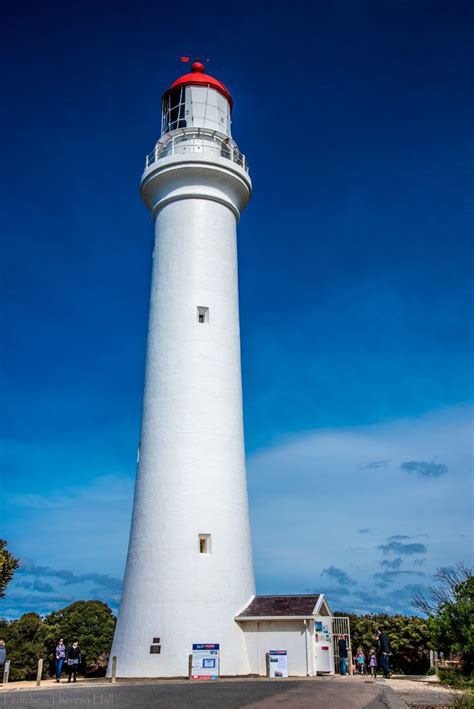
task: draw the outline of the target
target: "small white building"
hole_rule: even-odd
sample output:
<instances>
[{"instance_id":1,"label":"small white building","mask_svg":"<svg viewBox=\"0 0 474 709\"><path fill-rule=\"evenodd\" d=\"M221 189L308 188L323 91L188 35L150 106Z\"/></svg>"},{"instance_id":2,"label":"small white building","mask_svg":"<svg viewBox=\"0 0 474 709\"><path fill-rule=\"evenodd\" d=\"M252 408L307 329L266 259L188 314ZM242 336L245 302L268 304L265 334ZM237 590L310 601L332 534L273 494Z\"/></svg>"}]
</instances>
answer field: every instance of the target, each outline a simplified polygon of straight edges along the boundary
<instances>
[{"instance_id":1,"label":"small white building","mask_svg":"<svg viewBox=\"0 0 474 709\"><path fill-rule=\"evenodd\" d=\"M268 655L270 651L287 650L289 676L314 676L318 674L334 674L333 619L333 615L323 593L311 595L255 595L251 601L235 618L245 635L250 667L250 673L264 676L268 674Z\"/></svg>"}]
</instances>

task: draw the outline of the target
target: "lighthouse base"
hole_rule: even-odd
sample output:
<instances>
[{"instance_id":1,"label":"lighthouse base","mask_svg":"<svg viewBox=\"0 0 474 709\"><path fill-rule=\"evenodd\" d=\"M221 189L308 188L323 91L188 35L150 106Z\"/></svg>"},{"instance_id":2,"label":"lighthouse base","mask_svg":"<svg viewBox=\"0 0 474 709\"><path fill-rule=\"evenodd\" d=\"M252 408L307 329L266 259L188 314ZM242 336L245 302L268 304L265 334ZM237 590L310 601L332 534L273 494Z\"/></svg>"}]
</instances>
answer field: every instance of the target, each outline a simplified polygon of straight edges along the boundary
<instances>
[{"instance_id":1,"label":"lighthouse base","mask_svg":"<svg viewBox=\"0 0 474 709\"><path fill-rule=\"evenodd\" d=\"M228 609L227 622L223 622L222 603L219 616L213 615L211 607L208 614L196 617L195 608L192 603L188 609L183 608L180 617L173 616L177 607L167 609L162 605L161 609L162 617L161 622L136 624L123 622L117 625L106 677L111 677L114 662L116 678L157 678L188 677L190 673L189 659L195 645L217 645L219 650L215 667L210 669L209 676L215 668L218 675L249 675L250 667L245 634L240 626L234 619L235 607ZM156 628L155 634L150 628Z\"/></svg>"}]
</instances>

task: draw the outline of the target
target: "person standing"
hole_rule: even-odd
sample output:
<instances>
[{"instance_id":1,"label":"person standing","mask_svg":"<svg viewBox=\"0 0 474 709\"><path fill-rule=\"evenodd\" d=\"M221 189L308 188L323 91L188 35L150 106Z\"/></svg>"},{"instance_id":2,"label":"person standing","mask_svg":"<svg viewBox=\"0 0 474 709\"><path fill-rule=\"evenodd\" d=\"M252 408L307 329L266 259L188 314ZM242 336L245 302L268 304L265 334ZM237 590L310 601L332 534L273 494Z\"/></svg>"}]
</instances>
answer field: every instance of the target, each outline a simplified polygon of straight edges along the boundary
<instances>
[{"instance_id":1,"label":"person standing","mask_svg":"<svg viewBox=\"0 0 474 709\"><path fill-rule=\"evenodd\" d=\"M386 633L383 632L382 629L378 628L376 636L378 644L378 655L379 653L384 678L388 679L392 674L390 670L389 657L391 653L391 646L390 641Z\"/></svg>"},{"instance_id":2,"label":"person standing","mask_svg":"<svg viewBox=\"0 0 474 709\"><path fill-rule=\"evenodd\" d=\"M0 642L0 671L2 679L2 684L4 677L5 665L7 658L7 653L5 643L3 639L1 639Z\"/></svg>"},{"instance_id":3,"label":"person standing","mask_svg":"<svg viewBox=\"0 0 474 709\"><path fill-rule=\"evenodd\" d=\"M68 675L68 684L71 680L71 676L73 676L73 681L76 682L76 676L79 665L81 661L80 649L76 640L72 645L72 646L67 649L66 656Z\"/></svg>"},{"instance_id":4,"label":"person standing","mask_svg":"<svg viewBox=\"0 0 474 709\"><path fill-rule=\"evenodd\" d=\"M340 663L340 671L342 676L345 676L347 673L347 660L348 656L347 643L344 635L339 635L338 644Z\"/></svg>"},{"instance_id":5,"label":"person standing","mask_svg":"<svg viewBox=\"0 0 474 709\"><path fill-rule=\"evenodd\" d=\"M60 682L61 675L64 662L66 658L66 647L63 640L64 639L60 639L56 647L55 652L56 679L56 682Z\"/></svg>"},{"instance_id":6,"label":"person standing","mask_svg":"<svg viewBox=\"0 0 474 709\"><path fill-rule=\"evenodd\" d=\"M370 649L369 665L371 676L376 679L377 663L377 659L376 654L374 649L372 649L371 651Z\"/></svg>"},{"instance_id":7,"label":"person standing","mask_svg":"<svg viewBox=\"0 0 474 709\"><path fill-rule=\"evenodd\" d=\"M357 670L359 674L365 675L365 664L366 662L364 653L361 647L360 646L357 650L356 661Z\"/></svg>"}]
</instances>

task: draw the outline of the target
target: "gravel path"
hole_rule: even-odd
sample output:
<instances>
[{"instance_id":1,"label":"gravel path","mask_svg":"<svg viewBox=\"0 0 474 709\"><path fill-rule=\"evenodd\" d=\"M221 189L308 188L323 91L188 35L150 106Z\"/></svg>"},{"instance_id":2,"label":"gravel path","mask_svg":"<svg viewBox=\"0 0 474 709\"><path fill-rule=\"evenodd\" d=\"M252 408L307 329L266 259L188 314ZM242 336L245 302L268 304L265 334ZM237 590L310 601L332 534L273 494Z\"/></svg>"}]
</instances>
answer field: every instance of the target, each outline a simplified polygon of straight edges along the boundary
<instances>
[{"instance_id":1,"label":"gravel path","mask_svg":"<svg viewBox=\"0 0 474 709\"><path fill-rule=\"evenodd\" d=\"M453 691L438 684L406 679L392 679L388 680L379 680L394 690L400 698L402 698L410 708L414 707L426 709L431 709L435 707L438 709L447 709L453 707Z\"/></svg>"}]
</instances>

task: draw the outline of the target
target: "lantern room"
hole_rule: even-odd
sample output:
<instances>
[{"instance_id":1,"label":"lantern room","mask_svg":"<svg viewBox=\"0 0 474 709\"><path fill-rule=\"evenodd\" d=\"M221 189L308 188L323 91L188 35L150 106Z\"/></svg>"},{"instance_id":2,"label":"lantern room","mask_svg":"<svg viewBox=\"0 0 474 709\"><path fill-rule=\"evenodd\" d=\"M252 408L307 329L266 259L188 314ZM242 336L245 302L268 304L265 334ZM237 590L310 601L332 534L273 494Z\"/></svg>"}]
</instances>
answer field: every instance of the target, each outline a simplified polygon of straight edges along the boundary
<instances>
[{"instance_id":1,"label":"lantern room","mask_svg":"<svg viewBox=\"0 0 474 709\"><path fill-rule=\"evenodd\" d=\"M162 136L174 130L185 128L204 128L231 136L231 121L232 99L230 93L224 84L205 72L204 64L197 61L192 64L191 72L177 79L165 93L162 100Z\"/></svg>"}]
</instances>

